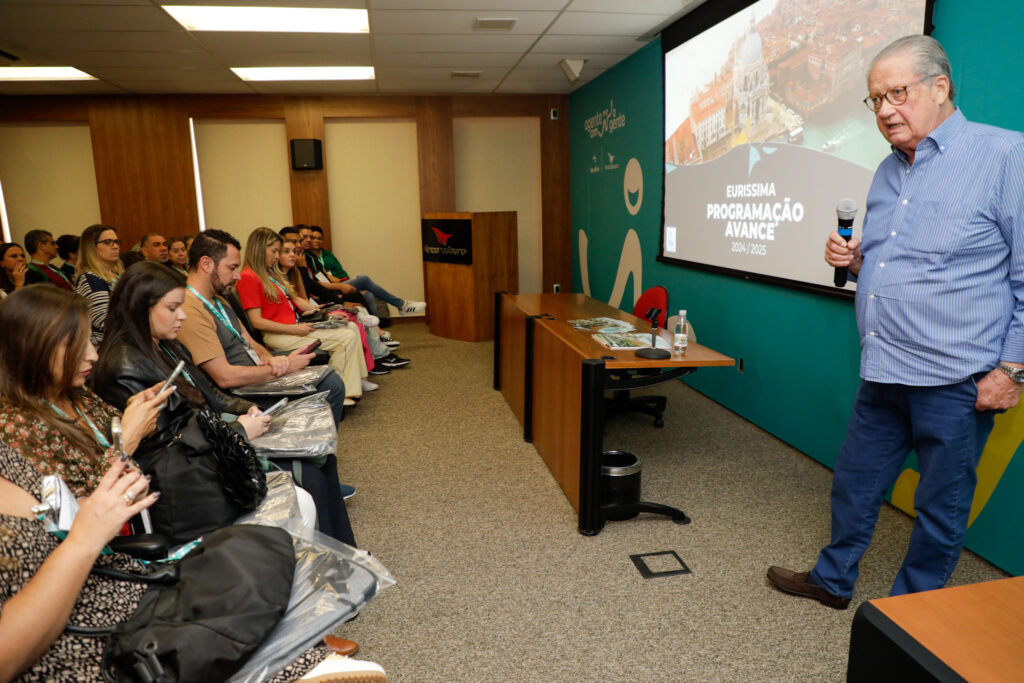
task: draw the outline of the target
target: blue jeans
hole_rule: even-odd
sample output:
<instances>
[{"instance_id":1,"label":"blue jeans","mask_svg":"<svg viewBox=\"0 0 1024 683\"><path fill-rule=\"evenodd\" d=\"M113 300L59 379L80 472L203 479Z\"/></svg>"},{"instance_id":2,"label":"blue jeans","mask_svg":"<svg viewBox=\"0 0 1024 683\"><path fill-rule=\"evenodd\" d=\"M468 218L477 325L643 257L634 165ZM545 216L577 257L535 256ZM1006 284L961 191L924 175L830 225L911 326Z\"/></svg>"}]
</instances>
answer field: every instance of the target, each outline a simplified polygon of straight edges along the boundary
<instances>
[{"instance_id":1,"label":"blue jeans","mask_svg":"<svg viewBox=\"0 0 1024 683\"><path fill-rule=\"evenodd\" d=\"M344 282L351 285L361 292L368 291L376 297L381 299L401 310L403 302L401 298L395 296L375 283L368 275L359 275ZM372 297L366 297L367 309L371 315L377 315L376 303Z\"/></svg>"},{"instance_id":2,"label":"blue jeans","mask_svg":"<svg viewBox=\"0 0 1024 683\"><path fill-rule=\"evenodd\" d=\"M994 411L977 412L974 406L978 394L974 377L956 384L931 387L918 387L862 381L858 389L845 438L836 463L831 498L832 542L822 550L810 578L834 596L851 597L859 571L858 562L870 543L885 491L894 483L911 448L917 451L921 478L914 495L915 519L907 553L893 586L892 595L935 589L944 586L959 559L976 483L976 466L994 423Z\"/></svg>"}]
</instances>

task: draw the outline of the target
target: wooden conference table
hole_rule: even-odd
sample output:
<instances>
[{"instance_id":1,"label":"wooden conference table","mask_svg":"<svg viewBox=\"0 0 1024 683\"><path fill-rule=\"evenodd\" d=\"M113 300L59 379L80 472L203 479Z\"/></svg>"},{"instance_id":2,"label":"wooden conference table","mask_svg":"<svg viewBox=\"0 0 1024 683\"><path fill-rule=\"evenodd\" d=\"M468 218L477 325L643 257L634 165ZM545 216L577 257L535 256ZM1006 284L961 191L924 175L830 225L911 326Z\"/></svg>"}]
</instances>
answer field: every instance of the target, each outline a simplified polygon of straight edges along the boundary
<instances>
[{"instance_id":1,"label":"wooden conference table","mask_svg":"<svg viewBox=\"0 0 1024 683\"><path fill-rule=\"evenodd\" d=\"M1024 577L1011 578L873 600L863 603L855 614L851 635L847 681L870 682L882 680L915 681L1024 681Z\"/></svg>"},{"instance_id":2,"label":"wooden conference table","mask_svg":"<svg viewBox=\"0 0 1024 683\"><path fill-rule=\"evenodd\" d=\"M566 320L599 317L607 317L631 322L638 331L649 331L651 323L581 294L510 294L498 292L495 297L494 389L500 390L523 427L525 440L531 440L578 514L580 534L597 535L606 523L599 497L605 391L642 388L669 381L693 371L697 367L734 365L733 359L691 341L685 354L674 354L666 360L647 360L637 357L633 350L612 350L594 340L588 332L574 329ZM654 503L638 503L636 510L668 514L681 523L690 522L683 512ZM611 371L665 369L661 373L638 375L625 379L615 379Z\"/></svg>"}]
</instances>

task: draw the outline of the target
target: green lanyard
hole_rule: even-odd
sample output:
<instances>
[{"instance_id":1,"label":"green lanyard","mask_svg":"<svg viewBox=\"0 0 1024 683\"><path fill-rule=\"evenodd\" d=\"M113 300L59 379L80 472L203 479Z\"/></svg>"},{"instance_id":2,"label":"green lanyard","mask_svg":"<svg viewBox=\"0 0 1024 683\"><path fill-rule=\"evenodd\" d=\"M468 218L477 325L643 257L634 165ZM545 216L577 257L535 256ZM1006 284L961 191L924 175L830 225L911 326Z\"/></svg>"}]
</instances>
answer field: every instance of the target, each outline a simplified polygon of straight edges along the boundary
<instances>
[{"instance_id":1,"label":"green lanyard","mask_svg":"<svg viewBox=\"0 0 1024 683\"><path fill-rule=\"evenodd\" d=\"M213 315L219 319L235 337L247 347L249 346L245 339L236 329L230 321L220 301L216 300L212 303L191 286L187 286L188 291L192 293L209 311Z\"/></svg>"},{"instance_id":2,"label":"green lanyard","mask_svg":"<svg viewBox=\"0 0 1024 683\"><path fill-rule=\"evenodd\" d=\"M161 344L160 343L159 348L176 364L180 360ZM194 387L198 388L196 384L192 378L187 370L183 368L181 375ZM162 387L160 391L164 390Z\"/></svg>"},{"instance_id":3,"label":"green lanyard","mask_svg":"<svg viewBox=\"0 0 1024 683\"><path fill-rule=\"evenodd\" d=\"M60 276L68 285L72 285L71 281L68 278L61 270L56 268L51 265L42 263L32 259L30 262L31 264L36 266L41 269L48 269Z\"/></svg>"},{"instance_id":4,"label":"green lanyard","mask_svg":"<svg viewBox=\"0 0 1024 683\"><path fill-rule=\"evenodd\" d=\"M291 309L295 318L296 323L298 323L300 319L299 315L286 290L281 283L271 276L270 279L277 287L284 297L286 301Z\"/></svg>"},{"instance_id":5,"label":"green lanyard","mask_svg":"<svg viewBox=\"0 0 1024 683\"><path fill-rule=\"evenodd\" d=\"M82 412L76 404L75 409L76 413L87 423L97 440L103 448L108 449L112 447L112 445L101 431L97 427L89 417ZM51 402L47 401L51 408L67 421L72 419L61 409Z\"/></svg>"}]
</instances>

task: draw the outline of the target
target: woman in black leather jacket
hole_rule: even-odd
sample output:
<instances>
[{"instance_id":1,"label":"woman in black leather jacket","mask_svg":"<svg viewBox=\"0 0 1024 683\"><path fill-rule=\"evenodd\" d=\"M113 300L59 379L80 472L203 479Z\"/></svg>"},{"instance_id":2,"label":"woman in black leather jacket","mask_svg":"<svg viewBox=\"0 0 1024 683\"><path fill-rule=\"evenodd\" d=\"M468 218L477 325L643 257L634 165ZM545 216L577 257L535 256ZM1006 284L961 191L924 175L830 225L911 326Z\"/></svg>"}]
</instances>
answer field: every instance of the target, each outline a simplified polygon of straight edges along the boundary
<instances>
[{"instance_id":1,"label":"woman in black leather jacket","mask_svg":"<svg viewBox=\"0 0 1024 683\"><path fill-rule=\"evenodd\" d=\"M164 265L146 261L132 266L119 280L111 296L104 337L95 374L95 392L115 406L124 406L129 396L166 378L180 360L185 360L185 369L175 382L177 390L169 399L157 422L156 432L142 441L135 455L143 470L153 476L153 487L163 494L151 511L155 526L173 529L172 537L193 538L210 529L228 524L242 512L218 487L209 487L209 478L218 476L213 447L201 423L200 412L208 409L217 415L226 413L239 416L227 424L246 440L265 433L271 417L259 415L259 409L248 401L225 394L194 365L188 351L175 339L185 316L182 306L185 292L185 278ZM316 505L320 531L353 546L355 543L338 483L336 458L332 454L321 467L302 462L302 487L311 494ZM174 475L175 487L161 486L161 479Z\"/></svg>"}]
</instances>

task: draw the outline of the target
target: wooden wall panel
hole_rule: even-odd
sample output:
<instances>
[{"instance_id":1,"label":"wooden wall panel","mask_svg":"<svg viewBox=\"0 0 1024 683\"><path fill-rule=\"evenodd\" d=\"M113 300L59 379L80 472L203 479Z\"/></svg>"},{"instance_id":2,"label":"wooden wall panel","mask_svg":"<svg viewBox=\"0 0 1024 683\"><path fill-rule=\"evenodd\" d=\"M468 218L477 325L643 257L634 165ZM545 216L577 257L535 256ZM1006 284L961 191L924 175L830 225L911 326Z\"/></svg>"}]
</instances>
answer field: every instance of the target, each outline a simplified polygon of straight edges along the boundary
<instances>
[{"instance_id":1,"label":"wooden wall panel","mask_svg":"<svg viewBox=\"0 0 1024 683\"><path fill-rule=\"evenodd\" d=\"M540 116L541 146L543 288L545 292L552 292L554 283L560 284L563 291L570 292L572 280L571 259L572 237L571 232L569 148L568 98L564 96L548 96L543 106L548 113ZM550 118L551 109L558 109L559 115L555 121Z\"/></svg>"},{"instance_id":2,"label":"wooden wall panel","mask_svg":"<svg viewBox=\"0 0 1024 683\"><path fill-rule=\"evenodd\" d=\"M289 138L323 138L323 118L403 118L416 120L421 212L455 211L454 157L452 119L456 116L538 116L541 126L543 285L547 292L555 282L567 287L571 279L571 242L568 188L569 176L567 97L520 95L487 96L334 96L310 97L238 95L191 95L183 96L118 96L70 97L0 96L0 122L88 121L91 127L102 218L118 227L127 242L133 243L150 229L178 234L196 232L198 225L187 118L285 120ZM289 171L294 221L318 223L330 234L326 168L321 171ZM559 108L559 119L551 121L550 109Z\"/></svg>"},{"instance_id":3,"label":"wooden wall panel","mask_svg":"<svg viewBox=\"0 0 1024 683\"><path fill-rule=\"evenodd\" d=\"M127 249L148 232L159 232L167 236L198 233L198 217L187 115L180 99L161 97L106 97L93 99L88 110L102 222L115 226Z\"/></svg>"},{"instance_id":4,"label":"wooden wall panel","mask_svg":"<svg viewBox=\"0 0 1024 683\"><path fill-rule=\"evenodd\" d=\"M298 170L290 169L290 177L293 219L295 224L319 225L323 228L325 236L325 245L330 249L330 217L328 195L326 160L323 169ZM285 112L286 136L289 141L293 139L316 139L322 142L324 138L323 107L320 98L292 98L287 101ZM288 153L290 161L290 141Z\"/></svg>"},{"instance_id":5,"label":"wooden wall panel","mask_svg":"<svg viewBox=\"0 0 1024 683\"><path fill-rule=\"evenodd\" d=\"M419 150L420 185L420 209L423 214L438 212L451 212L456 210L455 201L454 143L452 121L452 97L421 97L419 101L417 111L417 142Z\"/></svg>"}]
</instances>

